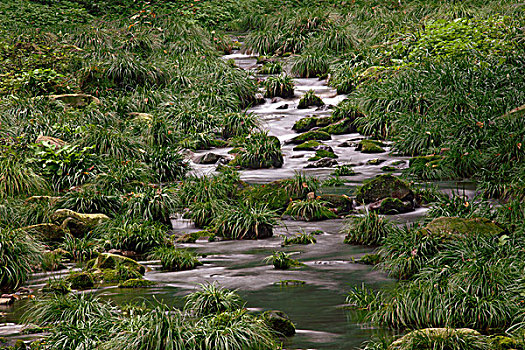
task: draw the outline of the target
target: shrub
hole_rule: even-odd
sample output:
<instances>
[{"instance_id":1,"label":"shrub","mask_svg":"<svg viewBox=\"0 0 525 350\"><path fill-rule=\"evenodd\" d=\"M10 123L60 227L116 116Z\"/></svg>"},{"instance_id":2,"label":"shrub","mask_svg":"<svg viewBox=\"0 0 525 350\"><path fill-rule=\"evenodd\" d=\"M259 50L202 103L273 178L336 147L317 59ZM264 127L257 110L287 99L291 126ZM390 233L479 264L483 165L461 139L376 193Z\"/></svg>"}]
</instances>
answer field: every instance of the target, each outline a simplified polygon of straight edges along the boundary
<instances>
[{"instance_id":1,"label":"shrub","mask_svg":"<svg viewBox=\"0 0 525 350\"><path fill-rule=\"evenodd\" d=\"M193 269L203 264L198 260L198 259L195 253L187 250L181 249L176 248L172 246L162 246L156 248L150 253L149 258L152 259L157 259L161 261L162 266L164 270L171 271L181 271Z\"/></svg>"},{"instance_id":2,"label":"shrub","mask_svg":"<svg viewBox=\"0 0 525 350\"><path fill-rule=\"evenodd\" d=\"M40 243L23 231L0 227L0 290L10 291L17 288L27 280L34 267L38 265L41 261L43 248Z\"/></svg>"}]
</instances>

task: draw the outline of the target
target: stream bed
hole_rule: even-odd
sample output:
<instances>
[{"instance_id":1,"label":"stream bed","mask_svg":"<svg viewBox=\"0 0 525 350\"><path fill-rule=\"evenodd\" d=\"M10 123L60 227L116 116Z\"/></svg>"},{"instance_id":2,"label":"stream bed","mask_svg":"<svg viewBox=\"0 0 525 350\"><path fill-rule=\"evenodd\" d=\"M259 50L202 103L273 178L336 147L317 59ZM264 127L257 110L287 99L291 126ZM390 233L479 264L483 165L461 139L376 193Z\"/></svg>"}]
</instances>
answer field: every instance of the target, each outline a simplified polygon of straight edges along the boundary
<instances>
[{"instance_id":1,"label":"stream bed","mask_svg":"<svg viewBox=\"0 0 525 350\"><path fill-rule=\"evenodd\" d=\"M357 348L374 334L386 332L361 322L359 312L342 309L346 294L351 287L364 283L373 288L388 288L394 285L393 281L371 266L354 263L354 259L374 250L370 248L343 244L344 235L340 231L344 220L338 219L311 223L298 221L285 220L274 231L274 237L265 240L208 242L204 240L182 246L192 249L203 256L203 265L194 270L178 272L162 272L155 270L155 262L143 262L151 269L145 274L146 279L158 282L157 286L136 290L126 290L110 287L97 290L98 294L119 304L135 301L156 299L178 306L183 306L183 296L197 288L198 284L216 281L226 288L237 289L239 294L246 300L248 308L259 311L273 309L281 310L288 314L297 327L297 334L289 339L285 345L286 349L350 349ZM297 109L298 100L307 90L314 90L327 106L334 105L342 101L345 97L326 85L326 81L317 79L295 79L295 97L291 99L268 99L248 111L260 115L269 134L277 136L283 145L284 163L283 168L240 171L241 179L250 183L265 183L284 178L292 177L297 170L326 179L334 169L329 168L305 168L308 159L315 152L295 151L285 141L297 135L292 129L295 122L306 115L322 116L331 114L330 108ZM357 175L343 178L348 186L332 189L338 193L351 194L351 189L365 180L384 173L380 168L395 163L400 170L408 165L407 158L391 156L387 146L385 154L365 154L355 151L354 147L339 147L345 141L365 138L357 133L335 136L324 144L331 146L337 155L339 164L352 164ZM21 301L8 308L0 309L0 336L17 336L22 328L17 324L27 305L27 301ZM270 265L264 263L263 259L277 250L294 252L294 257L304 263L302 267L285 271L276 270ZM317 244L280 248L281 235L290 235L302 231L309 232L320 229L323 233L317 236ZM240 68L253 71L257 66L255 57L237 53L223 58L233 59ZM389 217L401 223L412 222L424 215L425 209L421 208L414 212ZM186 233L196 229L185 219L173 219L174 232ZM191 164L196 174L206 174L215 172L215 165ZM35 289L44 284L50 275L34 275L28 286ZM282 280L299 280L305 284L281 285ZM455 183L445 183L438 186L450 190L459 186ZM367 161L378 158L384 160L380 165L368 165ZM226 154L231 148L213 149L216 154ZM195 156L209 152L200 150ZM467 183L468 193L473 192Z\"/></svg>"}]
</instances>

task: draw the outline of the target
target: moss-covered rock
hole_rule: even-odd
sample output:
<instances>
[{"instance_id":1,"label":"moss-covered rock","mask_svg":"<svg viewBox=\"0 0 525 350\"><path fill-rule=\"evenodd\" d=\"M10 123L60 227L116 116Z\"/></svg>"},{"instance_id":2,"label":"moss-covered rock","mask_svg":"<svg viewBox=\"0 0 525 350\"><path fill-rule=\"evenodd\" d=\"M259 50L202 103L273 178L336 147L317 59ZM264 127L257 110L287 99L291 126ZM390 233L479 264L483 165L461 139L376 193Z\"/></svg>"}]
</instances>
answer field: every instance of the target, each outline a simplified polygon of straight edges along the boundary
<instances>
[{"instance_id":1,"label":"moss-covered rock","mask_svg":"<svg viewBox=\"0 0 525 350\"><path fill-rule=\"evenodd\" d=\"M364 255L360 258L354 261L357 263L367 265L375 265L379 264L382 260L382 256L380 254L374 253L370 253Z\"/></svg>"},{"instance_id":2,"label":"moss-covered rock","mask_svg":"<svg viewBox=\"0 0 525 350\"><path fill-rule=\"evenodd\" d=\"M300 109L305 109L311 106L315 106L319 107L324 105L324 103L321 98L316 95L312 92L308 91L300 100L297 108Z\"/></svg>"},{"instance_id":3,"label":"moss-covered rock","mask_svg":"<svg viewBox=\"0 0 525 350\"><path fill-rule=\"evenodd\" d=\"M385 198L390 197L399 199L404 202L410 202L414 200L414 193L408 184L401 180L389 174L381 175L363 184L358 190L356 194L356 200L361 203L367 203L365 204L373 203Z\"/></svg>"},{"instance_id":4,"label":"moss-covered rock","mask_svg":"<svg viewBox=\"0 0 525 350\"><path fill-rule=\"evenodd\" d=\"M384 145L382 142L374 140L361 140L356 148L356 150L361 152L364 153L382 153L386 151L382 148Z\"/></svg>"},{"instance_id":5,"label":"moss-covered rock","mask_svg":"<svg viewBox=\"0 0 525 350\"><path fill-rule=\"evenodd\" d=\"M317 123L318 118L312 117L306 117L299 120L293 125L292 130L296 131L297 132L305 132L310 130L318 126Z\"/></svg>"},{"instance_id":6,"label":"moss-covered rock","mask_svg":"<svg viewBox=\"0 0 525 350\"><path fill-rule=\"evenodd\" d=\"M207 230L201 230L203 231L199 231L187 233L177 238L176 241L178 243L194 243L200 238L208 238L208 241L213 241L215 238L215 233L211 231Z\"/></svg>"},{"instance_id":7,"label":"moss-covered rock","mask_svg":"<svg viewBox=\"0 0 525 350\"><path fill-rule=\"evenodd\" d=\"M346 215L350 213L353 209L353 202L351 198L345 195L327 194L323 194L319 196L321 200L327 202L328 207L334 209L338 215Z\"/></svg>"},{"instance_id":8,"label":"moss-covered rock","mask_svg":"<svg viewBox=\"0 0 525 350\"><path fill-rule=\"evenodd\" d=\"M313 131L309 131L305 133L299 135L295 137L288 141L288 143L297 144L297 145L303 143L307 141L314 140L323 141L330 140L331 138L330 134L327 133L322 131L315 130Z\"/></svg>"},{"instance_id":9,"label":"moss-covered rock","mask_svg":"<svg viewBox=\"0 0 525 350\"><path fill-rule=\"evenodd\" d=\"M114 254L106 253L102 253L97 257L93 263L93 268L101 270L108 269L114 269L118 266L124 266L129 269L137 272L143 275L145 272L145 267L134 260L130 259L130 258Z\"/></svg>"},{"instance_id":10,"label":"moss-covered rock","mask_svg":"<svg viewBox=\"0 0 525 350\"><path fill-rule=\"evenodd\" d=\"M319 160L323 158L328 158L337 159L338 157L335 153L327 150L321 149L317 150L314 156L309 158L308 161L315 161Z\"/></svg>"},{"instance_id":11,"label":"moss-covered rock","mask_svg":"<svg viewBox=\"0 0 525 350\"><path fill-rule=\"evenodd\" d=\"M81 236L85 234L98 225L110 219L107 215L98 213L92 214L88 214L80 213L67 209L58 209L52 214L51 218L53 222L60 226L63 230L68 231L75 236Z\"/></svg>"},{"instance_id":12,"label":"moss-covered rock","mask_svg":"<svg viewBox=\"0 0 525 350\"><path fill-rule=\"evenodd\" d=\"M415 330L395 341L387 348L390 350L394 350L415 349L419 347L417 346L423 339L427 344L437 340L456 339L464 337L483 337L480 333L472 329L464 328L457 329L451 328L427 328L425 329Z\"/></svg>"},{"instance_id":13,"label":"moss-covered rock","mask_svg":"<svg viewBox=\"0 0 525 350\"><path fill-rule=\"evenodd\" d=\"M296 330L294 324L284 312L276 310L270 310L263 313L261 317L271 330L272 329L278 335L287 337L292 336L296 333Z\"/></svg>"},{"instance_id":14,"label":"moss-covered rock","mask_svg":"<svg viewBox=\"0 0 525 350\"><path fill-rule=\"evenodd\" d=\"M356 129L351 119L343 119L320 129L318 130L326 132L332 135L339 135L352 133L356 132Z\"/></svg>"},{"instance_id":15,"label":"moss-covered rock","mask_svg":"<svg viewBox=\"0 0 525 350\"><path fill-rule=\"evenodd\" d=\"M71 273L67 278L68 283L69 282L72 289L81 290L83 290L88 289L93 287L95 282L92 274L87 272L73 272L75 273Z\"/></svg>"},{"instance_id":16,"label":"moss-covered rock","mask_svg":"<svg viewBox=\"0 0 525 350\"><path fill-rule=\"evenodd\" d=\"M493 222L485 218L473 218L445 217L441 217L433 220L422 229L422 232L433 236L452 237L464 237L470 235L494 236L502 234L505 231Z\"/></svg>"},{"instance_id":17,"label":"moss-covered rock","mask_svg":"<svg viewBox=\"0 0 525 350\"><path fill-rule=\"evenodd\" d=\"M323 144L318 141L314 140L310 140L303 143L294 147L293 150L296 151L314 151L319 147L323 145Z\"/></svg>"},{"instance_id":18,"label":"moss-covered rock","mask_svg":"<svg viewBox=\"0 0 525 350\"><path fill-rule=\"evenodd\" d=\"M143 279L139 279L137 278L135 279L129 279L124 282L121 283L117 286L120 288L141 288L150 287L157 284L156 283L156 282Z\"/></svg>"},{"instance_id":19,"label":"moss-covered rock","mask_svg":"<svg viewBox=\"0 0 525 350\"><path fill-rule=\"evenodd\" d=\"M387 197L377 202L370 204L369 208L371 211L375 211L380 214L391 215L405 213L412 211L414 208L413 203L408 201L402 201L397 198Z\"/></svg>"},{"instance_id":20,"label":"moss-covered rock","mask_svg":"<svg viewBox=\"0 0 525 350\"><path fill-rule=\"evenodd\" d=\"M91 95L85 94L65 94L61 95L49 95L49 99L53 101L60 101L65 104L72 107L81 107L86 106L92 103L97 105L101 105L101 101L97 98Z\"/></svg>"},{"instance_id":21,"label":"moss-covered rock","mask_svg":"<svg viewBox=\"0 0 525 350\"><path fill-rule=\"evenodd\" d=\"M33 225L22 228L22 229L30 234L33 233L37 234L44 242L48 243L59 242L63 240L67 232L61 227L55 224L51 223L43 223L41 224Z\"/></svg>"}]
</instances>

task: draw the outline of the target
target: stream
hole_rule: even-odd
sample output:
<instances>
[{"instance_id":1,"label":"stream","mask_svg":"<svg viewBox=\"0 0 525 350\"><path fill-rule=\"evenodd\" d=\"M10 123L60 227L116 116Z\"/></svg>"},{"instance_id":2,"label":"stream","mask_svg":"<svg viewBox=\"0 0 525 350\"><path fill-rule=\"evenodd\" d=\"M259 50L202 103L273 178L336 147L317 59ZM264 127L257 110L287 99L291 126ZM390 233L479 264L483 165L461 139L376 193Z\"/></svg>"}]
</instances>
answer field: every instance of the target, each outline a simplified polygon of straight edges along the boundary
<instances>
[{"instance_id":1,"label":"stream","mask_svg":"<svg viewBox=\"0 0 525 350\"><path fill-rule=\"evenodd\" d=\"M216 281L226 288L237 289L239 294L246 300L248 308L259 311L274 309L285 311L296 325L298 333L284 344L286 349L354 349L374 335L385 331L360 322L361 315L357 311L344 310L345 295L350 288L364 283L373 288L390 288L395 282L371 266L354 263L353 260L374 249L343 244L344 235L339 233L344 221L337 219L312 223L308 222L285 220L274 231L274 237L265 240L208 242L204 240L182 245L203 255L203 265L195 270L176 272L159 272L153 262L142 262L150 268L144 278L158 282L158 286L135 290L124 290L113 287L106 287L96 291L100 295L121 304L136 301L157 299L176 306L182 306L182 297L196 288L201 283ZM283 143L297 134L291 129L295 122L308 115L323 116L332 114L329 108L296 109L299 99L307 90L315 90L327 105L336 105L346 97L327 86L326 80L310 79L295 79L295 98L288 99L266 99L264 103L247 110L260 115L269 134L277 136L283 145L284 165L278 169L245 170L240 172L242 180L252 183L265 183L284 178L292 177L296 171L301 171L325 179L334 170L330 168L305 168L313 151L292 151L293 146ZM407 166L407 158L391 156L387 146L385 154L365 154L355 151L354 147L338 147L345 141L363 139L362 135L356 134L334 135L332 140L323 142L331 147L338 156L338 164L352 164L357 175L343 178L348 186L322 190L326 192L351 194L351 188L365 180L384 173L380 168L393 163L400 169ZM0 336L10 336L19 337L21 326L16 325L28 302L21 301L8 308L0 308ZM306 265L299 268L285 271L277 270L262 261L265 257L280 249L289 252ZM317 237L317 243L305 246L299 245L280 248L281 235L290 235L303 231L309 232L320 230L324 232ZM232 58L240 68L252 71L257 68L256 57L236 53L222 57L227 60ZM422 216L427 209L419 208L415 212L388 217L399 222L411 222ZM189 221L177 217L173 222L175 232L190 232L196 230ZM191 164L196 174L208 174L214 172L216 165ZM30 282L28 287L36 289L44 284L50 275L38 274ZM300 280L306 283L297 285L280 285L281 280ZM437 185L449 191L458 187L458 183L443 183ZM385 160L379 165L368 165L367 161L378 158ZM232 148L220 148L211 152L224 155ZM211 151L197 151L196 156ZM472 194L472 188L467 186L468 192ZM283 105L288 105L288 109L281 109Z\"/></svg>"}]
</instances>

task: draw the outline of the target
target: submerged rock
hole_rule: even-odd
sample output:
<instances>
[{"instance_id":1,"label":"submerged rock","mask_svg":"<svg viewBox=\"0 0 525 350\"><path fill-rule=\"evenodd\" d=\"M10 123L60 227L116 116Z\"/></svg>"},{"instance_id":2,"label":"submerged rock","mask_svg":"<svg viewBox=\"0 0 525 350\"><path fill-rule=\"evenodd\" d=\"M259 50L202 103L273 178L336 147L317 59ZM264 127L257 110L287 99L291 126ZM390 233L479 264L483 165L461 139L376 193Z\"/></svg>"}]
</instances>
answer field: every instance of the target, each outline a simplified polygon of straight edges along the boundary
<instances>
[{"instance_id":1,"label":"submerged rock","mask_svg":"<svg viewBox=\"0 0 525 350\"><path fill-rule=\"evenodd\" d=\"M396 198L404 202L412 202L414 199L414 193L410 188L408 184L401 180L389 174L387 175L381 175L365 183L358 190L356 198L358 202L367 204L377 202L387 197Z\"/></svg>"},{"instance_id":2,"label":"submerged rock","mask_svg":"<svg viewBox=\"0 0 525 350\"><path fill-rule=\"evenodd\" d=\"M414 206L412 202L408 201L402 201L397 198L387 197L377 202L370 204L369 209L372 211L376 211L380 214L390 215L397 214L406 213L414 210Z\"/></svg>"},{"instance_id":3,"label":"submerged rock","mask_svg":"<svg viewBox=\"0 0 525 350\"><path fill-rule=\"evenodd\" d=\"M335 159L329 158L324 158L312 163L307 165L305 168L328 168L336 166L338 163Z\"/></svg>"},{"instance_id":4,"label":"submerged rock","mask_svg":"<svg viewBox=\"0 0 525 350\"><path fill-rule=\"evenodd\" d=\"M356 132L356 129L354 125L352 120L348 119L343 119L339 121L324 127L318 130L326 132L332 135L339 135L352 133Z\"/></svg>"},{"instance_id":5,"label":"submerged rock","mask_svg":"<svg viewBox=\"0 0 525 350\"><path fill-rule=\"evenodd\" d=\"M270 328L279 335L287 337L292 336L296 333L296 330L294 324L284 312L276 310L270 310L262 313L262 318L269 328Z\"/></svg>"},{"instance_id":6,"label":"submerged rock","mask_svg":"<svg viewBox=\"0 0 525 350\"><path fill-rule=\"evenodd\" d=\"M200 156L195 159L195 163L198 164L215 164L224 157L222 156L211 152Z\"/></svg>"},{"instance_id":7,"label":"submerged rock","mask_svg":"<svg viewBox=\"0 0 525 350\"><path fill-rule=\"evenodd\" d=\"M462 237L470 235L476 235L497 236L505 231L489 219L483 218L473 218L445 217L441 217L433 220L426 226L422 230L422 232L427 234L447 237Z\"/></svg>"}]
</instances>

